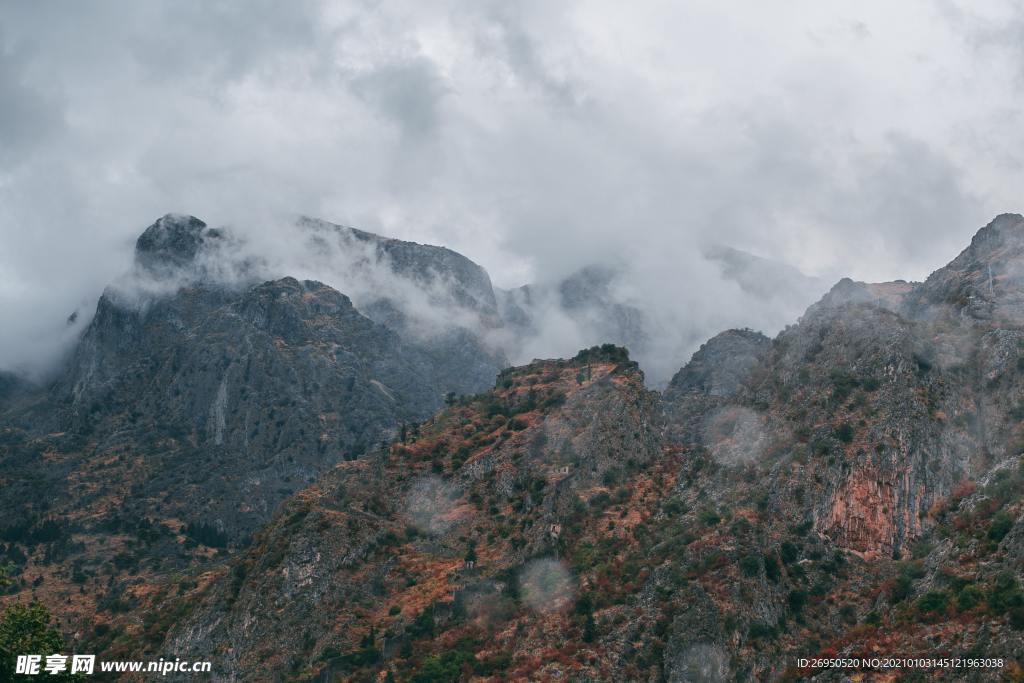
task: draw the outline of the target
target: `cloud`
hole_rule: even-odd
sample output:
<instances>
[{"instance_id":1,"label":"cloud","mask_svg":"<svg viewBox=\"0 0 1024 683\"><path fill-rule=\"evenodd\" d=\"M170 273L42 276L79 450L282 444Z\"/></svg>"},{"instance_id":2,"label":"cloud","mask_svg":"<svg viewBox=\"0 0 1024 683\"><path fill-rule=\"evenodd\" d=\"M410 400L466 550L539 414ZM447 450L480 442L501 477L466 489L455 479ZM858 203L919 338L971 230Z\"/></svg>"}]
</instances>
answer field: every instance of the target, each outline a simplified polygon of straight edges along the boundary
<instances>
[{"instance_id":1,"label":"cloud","mask_svg":"<svg viewBox=\"0 0 1024 683\"><path fill-rule=\"evenodd\" d=\"M394 121L404 135L410 138L420 139L436 133L439 120L439 100L444 96L446 89L433 62L419 57L406 63L389 64L353 79L352 86L354 92L380 111L382 115Z\"/></svg>"},{"instance_id":2,"label":"cloud","mask_svg":"<svg viewBox=\"0 0 1024 683\"><path fill-rule=\"evenodd\" d=\"M830 279L920 278L952 257L993 214L1018 208L1021 174L1020 53L984 33L1008 15L994 6L969 5L971 21L955 20L967 5L869 2L845 8L807 1L789 5L697 3L530 2L332 3L311 0L288 4L92 3L7 3L0 24L0 308L0 367L42 371L68 342L67 316L75 309L88 312L102 288L130 265L132 242L142 228L167 211L194 214L213 224L270 235L301 213L392 236L449 246L485 266L501 287L559 279L590 263L626 263L619 293L652 317L657 344L644 360L661 377L683 363L700 342L726 326L751 326L771 333L790 321L801 302L753 297L703 256L709 245L724 244ZM551 310L551 328L530 352L555 356L586 336Z\"/></svg>"}]
</instances>

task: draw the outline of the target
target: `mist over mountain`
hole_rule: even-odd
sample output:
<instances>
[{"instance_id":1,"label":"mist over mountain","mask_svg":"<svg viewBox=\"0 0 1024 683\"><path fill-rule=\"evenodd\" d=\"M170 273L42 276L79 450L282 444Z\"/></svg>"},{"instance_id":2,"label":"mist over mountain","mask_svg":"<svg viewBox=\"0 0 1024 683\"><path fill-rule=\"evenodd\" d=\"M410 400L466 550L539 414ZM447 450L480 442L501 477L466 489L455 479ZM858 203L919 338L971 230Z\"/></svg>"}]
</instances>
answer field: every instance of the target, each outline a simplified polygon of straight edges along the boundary
<instances>
[{"instance_id":1,"label":"mist over mountain","mask_svg":"<svg viewBox=\"0 0 1024 683\"><path fill-rule=\"evenodd\" d=\"M70 654L95 653L97 679L232 683L459 683L644 681L648 683L1024 681L1024 218L1018 213L1024 181L1024 5L1007 0L892 3L537 0L146 2L0 2L0 682L35 679ZM147 671L109 672L112 663L141 664ZM79 681L70 670L41 678Z\"/></svg>"},{"instance_id":2,"label":"mist over mountain","mask_svg":"<svg viewBox=\"0 0 1024 683\"><path fill-rule=\"evenodd\" d=\"M771 333L790 319L751 298L702 253L711 244L725 245L833 280L846 275L864 281L919 280L971 236L967 229L1016 204L1021 128L1010 114L1016 108L1019 9L924 3L906 9L897 28L885 2L842 7L806 2L783 9L758 5L685 8L662 2L642 9L612 3L522 4L350 5L304 0L284 8L262 1L257 12L225 5L209 12L156 0L144 6L69 7L57 13L9 2L0 39L0 100L8 103L0 129L0 368L43 375L76 338L107 283L130 266L138 229L169 210L192 214L215 227L232 226L273 253L290 251L291 215L302 214L413 242L443 245L479 263L501 289L557 284L587 266L626 268L621 303L669 318L646 367L662 383L705 338L726 327L745 326ZM537 356L572 351L543 342ZM76 309L80 323L64 325Z\"/></svg>"},{"instance_id":3,"label":"mist over mountain","mask_svg":"<svg viewBox=\"0 0 1024 683\"><path fill-rule=\"evenodd\" d=\"M591 266L553 284L496 291L484 269L449 249L394 240L313 219L301 219L276 253L237 233L186 215L165 215L138 236L132 269L108 287L54 380L43 386L0 375L0 557L12 579L11 600L33 598L60 611L65 634L108 656L215 657L215 681L295 676L304 680L358 680L365 676L562 678L687 680L694 671L712 671L712 680L797 676L796 657L828 654L842 646L866 654L889 642L908 654L981 653L1012 662L1024 660L1024 591L1020 574L1024 473L1020 463L1024 309L1024 217L1003 213L978 231L967 248L921 283L840 280L777 335L732 328L708 338L658 393L625 348L607 342L572 355L513 366L506 352L541 341L554 314L579 334L630 339L644 354L657 349L657 321L626 295L627 266ZM761 280L798 297L806 278L793 269L737 252L717 250L718 267L768 306ZM276 276L282 267L305 268L299 276ZM308 275L325 274L352 295Z\"/></svg>"},{"instance_id":4,"label":"mist over mountain","mask_svg":"<svg viewBox=\"0 0 1024 683\"><path fill-rule=\"evenodd\" d=\"M486 269L450 249L398 240L317 219L305 217L274 226L209 226L197 217L168 214L139 237L132 267L112 282L108 292L120 301L144 308L153 298L202 282L238 287L287 276L320 281L349 296L360 313L403 334L423 339L462 334L474 335L497 355L520 364L538 358L570 355L575 349L610 342L630 348L654 386L663 386L684 358L706 337L725 326L753 326L771 333L778 330L827 289L819 279L804 276L792 267L720 247L690 256L708 278L700 291L721 290L731 306L692 305L686 292L669 305L663 291L649 292L651 274L629 261L590 264L560 279L545 278L509 291L493 287ZM38 381L51 376L91 318L94 310L85 305L75 311L73 321L53 319L55 341L41 349L24 374Z\"/></svg>"},{"instance_id":5,"label":"mist over mountain","mask_svg":"<svg viewBox=\"0 0 1024 683\"><path fill-rule=\"evenodd\" d=\"M1024 217L1004 213L982 228L964 251L920 283L841 280L773 338L751 329L725 330L702 343L662 392L652 391L629 351L611 343L511 368L488 341L533 338L549 305L581 330L649 339L644 314L615 293L616 268L591 266L555 286L496 292L482 269L452 251L393 241L320 221L303 220L310 244L295 251L338 261L378 284L353 298L313 280L261 280L269 261L194 217L166 216L141 233L131 275L105 294L61 378L44 391L6 379L0 451L3 557L12 566L15 596L33 594L58 605L79 585L81 597L62 611L78 638L112 657L136 651L192 659L216 651L214 679L358 680L365 677L538 678L713 680L793 678L814 673L794 660L846 650L860 657L890 645L911 656L986 654L1016 662L1024 626L1020 544L1024 490L1021 462L1024 343ZM770 276L800 283L804 278L788 268L728 251L725 266L748 286ZM57 497L40 501L32 492L42 481ZM421 293L412 309L400 294L414 285ZM233 243L232 260L216 256Z\"/></svg>"}]
</instances>

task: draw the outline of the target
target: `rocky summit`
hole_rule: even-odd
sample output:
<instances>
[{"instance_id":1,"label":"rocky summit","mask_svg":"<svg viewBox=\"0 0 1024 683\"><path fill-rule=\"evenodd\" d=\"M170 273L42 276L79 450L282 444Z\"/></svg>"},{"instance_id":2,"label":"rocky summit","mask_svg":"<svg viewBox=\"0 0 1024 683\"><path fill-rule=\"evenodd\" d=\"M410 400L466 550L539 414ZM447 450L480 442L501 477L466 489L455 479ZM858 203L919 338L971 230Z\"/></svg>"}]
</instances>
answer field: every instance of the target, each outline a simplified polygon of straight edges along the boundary
<instances>
[{"instance_id":1,"label":"rocky summit","mask_svg":"<svg viewBox=\"0 0 1024 683\"><path fill-rule=\"evenodd\" d=\"M236 237L189 217L166 216L139 237L133 279L145 285L109 288L60 375L43 389L0 375L0 548L13 580L6 601L37 599L49 607L76 648L110 658L210 659L215 681L671 681L1024 680L1024 217L1004 214L980 230L965 251L922 283L841 281L774 339L749 329L724 331L703 343L662 392L652 391L626 348L606 342L567 358L510 367L489 343L540 323L530 312L539 291L495 292L484 270L457 254L306 219L302 228L328 250L355 250L429 293L423 301L473 313L425 337L398 289L347 295L317 281L260 276L261 264L249 262L220 278L217 257ZM609 272L590 268L551 291L572 311L606 308ZM836 668L829 661L878 658L953 658L990 664ZM634 329L633 311L618 307L607 314L620 331Z\"/></svg>"}]
</instances>

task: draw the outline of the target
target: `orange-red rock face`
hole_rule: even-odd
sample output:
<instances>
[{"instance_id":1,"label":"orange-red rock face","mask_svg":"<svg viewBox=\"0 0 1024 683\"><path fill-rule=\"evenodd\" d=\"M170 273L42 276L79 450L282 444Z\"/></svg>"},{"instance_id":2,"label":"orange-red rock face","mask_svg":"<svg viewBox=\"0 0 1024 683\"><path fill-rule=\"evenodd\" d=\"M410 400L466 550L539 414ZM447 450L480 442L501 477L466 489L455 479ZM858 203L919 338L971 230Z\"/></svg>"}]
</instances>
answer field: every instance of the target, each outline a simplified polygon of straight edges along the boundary
<instances>
[{"instance_id":1,"label":"orange-red rock face","mask_svg":"<svg viewBox=\"0 0 1024 683\"><path fill-rule=\"evenodd\" d=\"M840 547L857 552L865 556L876 556L892 551L895 539L894 511L895 499L893 487L887 482L883 481L874 467L859 467L851 470L835 493L825 515L815 520L815 529L830 538Z\"/></svg>"}]
</instances>

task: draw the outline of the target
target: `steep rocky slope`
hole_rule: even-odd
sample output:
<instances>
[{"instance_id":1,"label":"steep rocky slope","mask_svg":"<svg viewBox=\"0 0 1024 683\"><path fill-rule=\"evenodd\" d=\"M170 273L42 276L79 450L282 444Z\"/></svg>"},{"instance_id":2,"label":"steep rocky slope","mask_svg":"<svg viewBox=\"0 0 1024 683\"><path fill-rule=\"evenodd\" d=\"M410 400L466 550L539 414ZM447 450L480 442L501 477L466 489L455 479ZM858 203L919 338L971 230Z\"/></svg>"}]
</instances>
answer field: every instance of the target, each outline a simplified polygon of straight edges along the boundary
<instances>
[{"instance_id":1,"label":"steep rocky slope","mask_svg":"<svg viewBox=\"0 0 1024 683\"><path fill-rule=\"evenodd\" d=\"M221 675L240 678L353 672L366 664L378 665L378 646L395 658L391 665L407 672L429 664L430 655L444 656L445 643L468 638L483 652L480 666L506 668L509 653L528 651L545 628L577 628L568 617L578 590L568 557L584 548L629 535L647 514L618 515L626 498L652 508L671 482L672 452L661 449L655 395L644 389L642 375L618 348L586 351L572 361L545 361L503 373L495 390L465 399L414 429L383 451L341 466L293 499L240 560L203 594L190 617L172 631L169 652L184 658L207 652L223 653ZM538 659L519 668L520 675L532 675L544 661ZM596 652L593 672L604 666ZM437 636L439 642L425 647L424 640Z\"/></svg>"},{"instance_id":2,"label":"steep rocky slope","mask_svg":"<svg viewBox=\"0 0 1024 683\"><path fill-rule=\"evenodd\" d=\"M496 319L496 298L487 271L464 256L444 247L420 244L382 237L368 232L311 218L301 218L298 226L308 232L312 240L325 244L331 240L340 240L344 251L357 252L356 244L369 247L377 259L386 261L392 273L429 289L432 296L441 303L450 303L478 312L493 325ZM449 286L439 288L438 283Z\"/></svg>"},{"instance_id":3,"label":"steep rocky slope","mask_svg":"<svg viewBox=\"0 0 1024 683\"><path fill-rule=\"evenodd\" d=\"M901 675L996 680L1020 675L1024 648L1024 593L1020 592L1024 471L1021 459L1024 349L1014 312L1016 251L1024 244L1024 219L1000 217L959 258L921 285L842 283L773 341L751 331L729 331L710 340L676 376L663 397L646 391L638 371L619 348L591 349L571 361L547 361L503 373L494 391L460 401L380 452L340 467L294 498L245 555L185 602L194 610L173 629L163 652L183 657L214 650L222 655L219 675L227 679L370 680L384 675L412 681L509 678L587 680L775 680L809 676L841 681L841 671L799 670L797 658L820 656L951 656L1003 658L999 669L903 671ZM995 274L991 288L976 275L990 271ZM868 676L889 681L894 674L875 671Z\"/></svg>"},{"instance_id":4,"label":"steep rocky slope","mask_svg":"<svg viewBox=\"0 0 1024 683\"><path fill-rule=\"evenodd\" d=\"M8 405L18 406L1 434L5 509L21 521L6 527L3 553L21 568L19 589L85 614L78 640L109 657L146 654L214 660L215 680L858 680L1021 680L1024 675L1024 423L1024 277L1024 218L1005 214L983 228L962 254L920 284L841 282L774 340L749 330L728 330L703 344L662 394L651 392L625 350L610 345L502 371L491 390L452 380L462 357L443 359L409 327L409 312L384 296L361 300L366 311L323 284L288 279L210 287L208 253L232 238L189 220L182 238L158 235L141 249L161 256L139 267L185 283L129 306L110 293L61 381L43 398L9 383ZM798 669L799 657L934 656L1002 658L999 669L847 671ZM507 314L507 301L456 258L446 267L464 294L438 295L476 316L476 330ZM329 225L315 231L364 244L374 254L394 246ZM432 417L417 410L447 393L446 406ZM60 493L50 502L29 499L40 484ZM256 530L250 545L236 542L245 529Z\"/></svg>"},{"instance_id":5,"label":"steep rocky slope","mask_svg":"<svg viewBox=\"0 0 1024 683\"><path fill-rule=\"evenodd\" d=\"M340 461L355 458L394 438L403 423L419 420L442 407L445 395L471 393L489 385L505 361L479 338L459 328L426 337L369 319L343 294L319 282L289 278L262 280L266 266L238 259L235 238L192 217L168 215L149 227L137 240L134 270L109 288L62 372L48 388L34 389L2 377L0 436L0 531L2 560L13 564L16 590L70 606L61 610L76 626L85 627L98 610L132 603L121 598L131 587L245 546L251 533L270 517L279 503ZM491 292L485 272L463 258L441 249L379 239L373 245L423 281L437 264L455 295L471 286Z\"/></svg>"}]
</instances>

